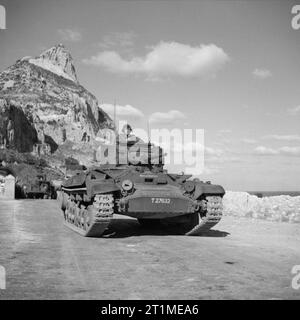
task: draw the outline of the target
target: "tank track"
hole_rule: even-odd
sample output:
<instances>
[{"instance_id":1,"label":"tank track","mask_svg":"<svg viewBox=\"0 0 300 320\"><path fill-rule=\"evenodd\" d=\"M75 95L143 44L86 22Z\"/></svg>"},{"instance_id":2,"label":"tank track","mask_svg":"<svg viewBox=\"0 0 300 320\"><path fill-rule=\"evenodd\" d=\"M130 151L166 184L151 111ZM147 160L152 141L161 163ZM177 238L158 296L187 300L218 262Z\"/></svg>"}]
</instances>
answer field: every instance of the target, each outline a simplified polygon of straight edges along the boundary
<instances>
[{"instance_id":1,"label":"tank track","mask_svg":"<svg viewBox=\"0 0 300 320\"><path fill-rule=\"evenodd\" d=\"M75 197L64 192L63 196L62 209L64 213L65 225L69 228L85 237L100 237L105 231L110 223L113 215L114 209L114 200L112 194L99 194L94 197L92 204L87 204L81 201L75 200Z\"/></svg>"},{"instance_id":2,"label":"tank track","mask_svg":"<svg viewBox=\"0 0 300 320\"><path fill-rule=\"evenodd\" d=\"M207 196L205 200L202 200L202 205L206 213L202 218L200 213L197 214L195 222L196 224L192 229L185 233L186 235L193 236L201 235L209 230L213 227L221 220L222 216L223 207L222 202L222 197L218 196Z\"/></svg>"}]
</instances>

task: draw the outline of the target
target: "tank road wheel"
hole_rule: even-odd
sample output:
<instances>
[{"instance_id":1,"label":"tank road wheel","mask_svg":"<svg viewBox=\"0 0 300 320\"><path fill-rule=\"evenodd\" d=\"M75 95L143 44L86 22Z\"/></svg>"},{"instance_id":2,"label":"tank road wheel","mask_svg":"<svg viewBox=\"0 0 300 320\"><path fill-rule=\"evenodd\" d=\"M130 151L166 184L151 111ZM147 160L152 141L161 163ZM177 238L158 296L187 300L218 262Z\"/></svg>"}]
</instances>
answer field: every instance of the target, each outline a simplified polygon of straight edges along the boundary
<instances>
[{"instance_id":1,"label":"tank road wheel","mask_svg":"<svg viewBox=\"0 0 300 320\"><path fill-rule=\"evenodd\" d=\"M91 219L90 217L87 209L85 209L84 212L84 217L83 215L84 223L83 229L86 231L89 229L91 223Z\"/></svg>"},{"instance_id":2,"label":"tank road wheel","mask_svg":"<svg viewBox=\"0 0 300 320\"><path fill-rule=\"evenodd\" d=\"M80 210L79 214L80 220L80 227L84 229L85 224L84 223L84 219L85 209L84 205L80 205Z\"/></svg>"}]
</instances>

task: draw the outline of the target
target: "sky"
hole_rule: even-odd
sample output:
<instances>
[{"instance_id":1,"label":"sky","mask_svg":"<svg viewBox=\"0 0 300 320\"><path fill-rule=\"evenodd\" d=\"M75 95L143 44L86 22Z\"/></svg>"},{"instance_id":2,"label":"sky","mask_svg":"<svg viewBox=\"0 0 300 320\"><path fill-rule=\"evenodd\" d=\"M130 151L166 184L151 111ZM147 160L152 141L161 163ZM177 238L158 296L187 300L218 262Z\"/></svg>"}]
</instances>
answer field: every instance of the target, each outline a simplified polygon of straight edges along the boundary
<instances>
[{"instance_id":1,"label":"sky","mask_svg":"<svg viewBox=\"0 0 300 320\"><path fill-rule=\"evenodd\" d=\"M146 128L148 122L152 128L204 129L205 159L205 169L200 178L220 184L231 190L278 190L283 191L300 190L300 88L299 84L300 70L300 30L292 29L292 8L298 1L220 1L146 1L46 0L0 0L6 11L6 30L0 30L0 71L5 69L23 56L35 56L54 45L62 42L70 51L74 59L78 78L81 84L95 95L105 110L111 113L116 103L119 117L125 117L133 126Z\"/></svg>"}]
</instances>

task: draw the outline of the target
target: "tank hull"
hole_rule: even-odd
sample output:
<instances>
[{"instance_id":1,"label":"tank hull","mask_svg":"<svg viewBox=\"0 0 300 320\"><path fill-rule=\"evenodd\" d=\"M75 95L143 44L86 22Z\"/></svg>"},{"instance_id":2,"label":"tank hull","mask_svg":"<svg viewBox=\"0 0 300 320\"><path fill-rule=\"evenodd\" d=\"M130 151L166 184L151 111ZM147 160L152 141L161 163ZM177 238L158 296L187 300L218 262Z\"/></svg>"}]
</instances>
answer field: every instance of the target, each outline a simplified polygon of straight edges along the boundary
<instances>
[{"instance_id":1,"label":"tank hull","mask_svg":"<svg viewBox=\"0 0 300 320\"><path fill-rule=\"evenodd\" d=\"M209 183L188 180L189 177L178 176L174 177L165 173L149 172L141 172L135 168L129 168L117 171L107 170L100 168L91 170L80 175L75 176L63 183L62 188L63 193L62 206L66 226L84 236L101 237L109 227L113 214L119 214L136 218L142 224L158 224L171 229L176 229L178 234L195 235L200 235L212 228L222 219L222 198L225 192L221 186L216 186Z\"/></svg>"}]
</instances>

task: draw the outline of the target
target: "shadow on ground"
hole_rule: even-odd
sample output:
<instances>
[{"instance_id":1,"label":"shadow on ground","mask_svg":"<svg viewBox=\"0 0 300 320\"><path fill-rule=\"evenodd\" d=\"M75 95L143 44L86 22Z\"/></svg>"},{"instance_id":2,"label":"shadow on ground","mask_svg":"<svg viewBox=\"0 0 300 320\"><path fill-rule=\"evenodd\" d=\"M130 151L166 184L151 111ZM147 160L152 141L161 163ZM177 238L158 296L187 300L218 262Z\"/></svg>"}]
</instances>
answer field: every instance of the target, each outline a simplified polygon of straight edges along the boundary
<instances>
[{"instance_id":1,"label":"shadow on ground","mask_svg":"<svg viewBox=\"0 0 300 320\"><path fill-rule=\"evenodd\" d=\"M147 226L143 226L139 224L137 220L131 219L121 218L123 219L113 219L108 229L101 237L112 238L122 238L136 236L156 235L163 236L176 235L180 235L180 232L178 230L167 227L161 225L151 226L152 227ZM202 234L203 237L225 237L231 234L224 231L214 230L210 230Z\"/></svg>"}]
</instances>

